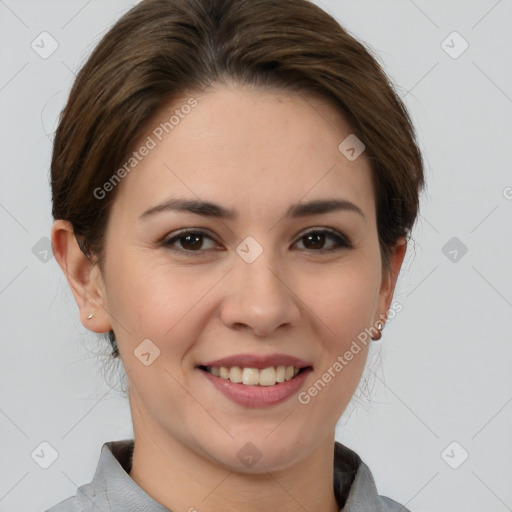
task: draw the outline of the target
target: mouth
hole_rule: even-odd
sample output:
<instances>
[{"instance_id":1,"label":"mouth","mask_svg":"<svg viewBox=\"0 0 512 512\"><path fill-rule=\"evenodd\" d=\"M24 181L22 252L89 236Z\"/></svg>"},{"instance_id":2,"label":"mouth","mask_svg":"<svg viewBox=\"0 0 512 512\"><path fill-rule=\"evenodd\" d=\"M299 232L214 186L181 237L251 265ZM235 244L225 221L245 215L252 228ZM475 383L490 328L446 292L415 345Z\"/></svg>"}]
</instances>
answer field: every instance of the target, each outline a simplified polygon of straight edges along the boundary
<instances>
[{"instance_id":1,"label":"mouth","mask_svg":"<svg viewBox=\"0 0 512 512\"><path fill-rule=\"evenodd\" d=\"M263 387L276 386L294 379L302 373L313 369L310 365L300 367L289 365L270 366L263 368L232 366L212 366L198 365L199 369L223 380L238 384L242 384L246 386L261 386Z\"/></svg>"},{"instance_id":2,"label":"mouth","mask_svg":"<svg viewBox=\"0 0 512 512\"><path fill-rule=\"evenodd\" d=\"M215 389L233 402L244 407L255 408L273 406L291 399L304 385L313 368L310 362L285 354L271 354L265 356L245 353L202 362L195 367Z\"/></svg>"}]
</instances>

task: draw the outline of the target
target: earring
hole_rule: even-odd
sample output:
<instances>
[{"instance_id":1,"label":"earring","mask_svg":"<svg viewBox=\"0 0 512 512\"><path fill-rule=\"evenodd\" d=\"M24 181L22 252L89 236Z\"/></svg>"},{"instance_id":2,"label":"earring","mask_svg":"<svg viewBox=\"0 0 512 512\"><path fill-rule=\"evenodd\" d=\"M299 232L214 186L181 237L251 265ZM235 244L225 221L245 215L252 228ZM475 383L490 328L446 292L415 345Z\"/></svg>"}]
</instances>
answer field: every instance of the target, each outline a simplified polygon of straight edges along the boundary
<instances>
[{"instance_id":1,"label":"earring","mask_svg":"<svg viewBox=\"0 0 512 512\"><path fill-rule=\"evenodd\" d=\"M88 317L88 319L91 319L93 316L92 312Z\"/></svg>"},{"instance_id":2,"label":"earring","mask_svg":"<svg viewBox=\"0 0 512 512\"><path fill-rule=\"evenodd\" d=\"M371 339L375 341L376 341L380 340L382 336L382 332L383 326L381 322L378 322L377 325L378 333L374 338L372 335Z\"/></svg>"}]
</instances>

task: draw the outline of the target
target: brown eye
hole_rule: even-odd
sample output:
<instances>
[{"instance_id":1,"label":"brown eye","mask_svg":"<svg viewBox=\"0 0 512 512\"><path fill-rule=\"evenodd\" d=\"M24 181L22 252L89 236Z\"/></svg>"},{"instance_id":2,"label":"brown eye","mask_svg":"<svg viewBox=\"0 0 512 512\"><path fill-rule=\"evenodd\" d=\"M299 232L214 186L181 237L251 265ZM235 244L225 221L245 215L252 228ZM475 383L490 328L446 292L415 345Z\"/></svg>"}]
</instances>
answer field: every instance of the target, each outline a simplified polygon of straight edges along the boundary
<instances>
[{"instance_id":1,"label":"brown eye","mask_svg":"<svg viewBox=\"0 0 512 512\"><path fill-rule=\"evenodd\" d=\"M310 234L306 235L302 238L306 241L304 246L309 249L314 249L323 248L326 238L325 233L317 232Z\"/></svg>"},{"instance_id":2,"label":"brown eye","mask_svg":"<svg viewBox=\"0 0 512 512\"><path fill-rule=\"evenodd\" d=\"M188 250L194 250L198 248L202 245L202 234L188 234L180 237L178 239L181 243L182 247Z\"/></svg>"},{"instance_id":3,"label":"brown eye","mask_svg":"<svg viewBox=\"0 0 512 512\"><path fill-rule=\"evenodd\" d=\"M340 234L329 230L315 230L307 233L301 237L299 241L304 240L304 245L307 250L311 250L315 252L329 252L338 250L342 248L351 248L352 246L348 240ZM328 239L334 240L336 246L328 248L323 248Z\"/></svg>"},{"instance_id":4,"label":"brown eye","mask_svg":"<svg viewBox=\"0 0 512 512\"><path fill-rule=\"evenodd\" d=\"M212 237L201 231L194 231L191 230L187 231L183 231L169 238L165 239L161 242L162 246L187 254L188 253L199 253L203 252L201 249L205 250L205 240L209 240L212 242L211 247L206 247L206 249L210 249L216 247L215 241Z\"/></svg>"}]
</instances>

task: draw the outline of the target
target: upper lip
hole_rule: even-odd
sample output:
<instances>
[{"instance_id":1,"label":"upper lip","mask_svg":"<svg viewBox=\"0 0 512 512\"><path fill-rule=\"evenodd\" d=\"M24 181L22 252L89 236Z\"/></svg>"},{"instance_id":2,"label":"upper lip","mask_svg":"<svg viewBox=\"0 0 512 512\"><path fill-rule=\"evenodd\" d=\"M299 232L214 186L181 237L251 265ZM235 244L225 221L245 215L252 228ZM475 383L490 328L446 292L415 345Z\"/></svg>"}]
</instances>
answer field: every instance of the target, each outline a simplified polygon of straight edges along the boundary
<instances>
[{"instance_id":1,"label":"upper lip","mask_svg":"<svg viewBox=\"0 0 512 512\"><path fill-rule=\"evenodd\" d=\"M220 367L235 367L263 369L268 367L289 366L293 366L297 368L301 368L311 366L311 363L293 356L282 354L274 354L263 356L248 354L238 354L202 363L197 366Z\"/></svg>"}]
</instances>

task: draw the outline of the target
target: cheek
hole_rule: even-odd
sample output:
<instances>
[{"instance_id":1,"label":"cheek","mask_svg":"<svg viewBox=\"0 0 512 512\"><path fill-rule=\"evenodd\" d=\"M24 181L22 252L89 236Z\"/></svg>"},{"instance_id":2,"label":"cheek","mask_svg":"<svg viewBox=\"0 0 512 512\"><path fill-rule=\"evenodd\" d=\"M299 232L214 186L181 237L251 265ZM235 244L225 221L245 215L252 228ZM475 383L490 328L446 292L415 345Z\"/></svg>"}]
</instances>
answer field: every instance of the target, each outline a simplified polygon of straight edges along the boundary
<instances>
[{"instance_id":1,"label":"cheek","mask_svg":"<svg viewBox=\"0 0 512 512\"><path fill-rule=\"evenodd\" d=\"M208 269L200 270L199 266L184 268L184 266L172 265L164 258L152 258L142 252L122 255L112 251L108 273L108 308L119 343L120 351L131 352L145 339L151 339L161 351L172 355L174 363L179 363L194 338L196 340L208 317L204 310L204 298L220 278L218 273Z\"/></svg>"},{"instance_id":2,"label":"cheek","mask_svg":"<svg viewBox=\"0 0 512 512\"><path fill-rule=\"evenodd\" d=\"M315 280L314 294L309 293L309 298L307 302L311 301L311 307L324 323L326 330L331 331L331 335L324 337L331 346L342 349L344 344L348 343L366 328L370 326L378 303L378 298L381 274L376 270L377 264L371 254L366 257L359 257L326 273L320 281L316 278L307 277L308 281ZM303 296L308 297L308 293Z\"/></svg>"},{"instance_id":3,"label":"cheek","mask_svg":"<svg viewBox=\"0 0 512 512\"><path fill-rule=\"evenodd\" d=\"M328 417L334 424L345 409L357 388L366 363L369 347L371 343L370 335L365 330L371 326L378 299L380 273L373 271L375 264L363 258L340 269L321 281L322 287L317 289L312 297L312 309L321 321L317 323L319 329L316 335L321 344L321 360L314 380L310 381L300 398L311 417L319 429L325 428L322 422Z\"/></svg>"}]
</instances>

